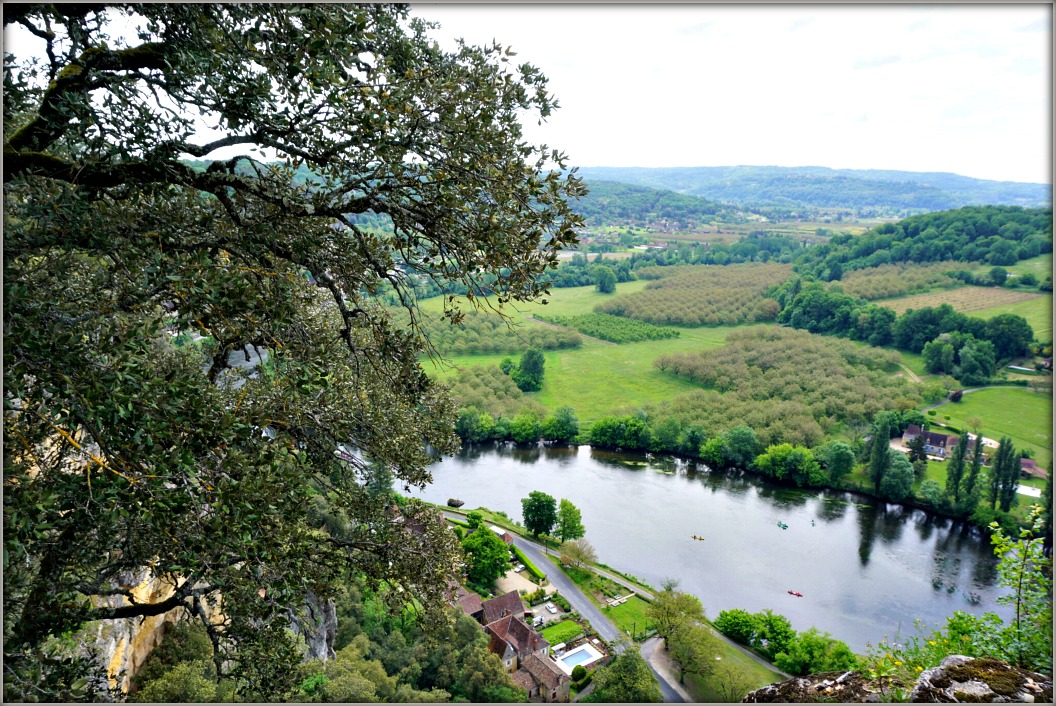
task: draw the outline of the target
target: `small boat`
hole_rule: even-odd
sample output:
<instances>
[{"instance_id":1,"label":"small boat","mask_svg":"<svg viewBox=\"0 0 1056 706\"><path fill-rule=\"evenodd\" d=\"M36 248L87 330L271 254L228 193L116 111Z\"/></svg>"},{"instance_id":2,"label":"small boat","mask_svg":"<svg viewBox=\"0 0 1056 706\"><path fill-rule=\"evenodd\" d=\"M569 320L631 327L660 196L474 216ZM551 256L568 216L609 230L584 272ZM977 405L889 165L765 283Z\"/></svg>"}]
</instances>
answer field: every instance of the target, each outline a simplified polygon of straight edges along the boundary
<instances>
[{"instance_id":1,"label":"small boat","mask_svg":"<svg viewBox=\"0 0 1056 706\"><path fill-rule=\"evenodd\" d=\"M703 541L704 539L704 537L700 537L694 534L690 536L692 539L697 540Z\"/></svg>"},{"instance_id":2,"label":"small boat","mask_svg":"<svg viewBox=\"0 0 1056 706\"><path fill-rule=\"evenodd\" d=\"M788 590L787 593L794 596L799 597L803 597L802 593L790 590Z\"/></svg>"},{"instance_id":3,"label":"small boat","mask_svg":"<svg viewBox=\"0 0 1056 706\"><path fill-rule=\"evenodd\" d=\"M787 530L788 526L788 525L778 521L777 524L780 528L785 529Z\"/></svg>"}]
</instances>

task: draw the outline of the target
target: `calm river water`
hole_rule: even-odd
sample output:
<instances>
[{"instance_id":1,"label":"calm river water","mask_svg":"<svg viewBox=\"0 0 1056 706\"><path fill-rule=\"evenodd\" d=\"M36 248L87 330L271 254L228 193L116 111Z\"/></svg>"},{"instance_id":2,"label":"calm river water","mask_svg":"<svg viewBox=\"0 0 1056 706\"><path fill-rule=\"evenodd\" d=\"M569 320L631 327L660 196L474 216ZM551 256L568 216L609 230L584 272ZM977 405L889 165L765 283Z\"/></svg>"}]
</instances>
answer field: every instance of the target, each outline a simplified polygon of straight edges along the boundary
<instances>
[{"instance_id":1,"label":"calm river water","mask_svg":"<svg viewBox=\"0 0 1056 706\"><path fill-rule=\"evenodd\" d=\"M994 611L1007 620L1008 609L997 605L996 562L987 539L967 525L849 493L799 490L769 484L755 475L708 471L707 467L676 460L600 451L589 447L531 448L479 444L431 466L435 482L415 496L443 505L450 496L465 501L464 510L484 506L521 521L521 499L534 489L572 502L581 510L587 538L597 550L599 560L659 587L665 578L677 579L681 589L699 596L710 619L724 609L741 608L754 612L769 608L788 617L797 631L815 626L844 641L857 652L887 636L893 639L900 625L904 636L914 633L914 618L939 627L955 609L975 613ZM788 595L788 589L803 593L803 598Z\"/></svg>"}]
</instances>

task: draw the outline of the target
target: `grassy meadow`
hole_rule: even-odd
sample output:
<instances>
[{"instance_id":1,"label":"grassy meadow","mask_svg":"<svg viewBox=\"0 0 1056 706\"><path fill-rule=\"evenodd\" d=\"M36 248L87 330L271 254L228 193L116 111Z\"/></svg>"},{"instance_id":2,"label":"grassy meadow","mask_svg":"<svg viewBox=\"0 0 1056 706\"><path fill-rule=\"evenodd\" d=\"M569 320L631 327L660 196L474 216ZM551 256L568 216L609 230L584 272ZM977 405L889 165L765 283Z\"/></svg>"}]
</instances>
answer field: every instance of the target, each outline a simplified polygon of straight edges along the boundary
<instances>
[{"instance_id":1,"label":"grassy meadow","mask_svg":"<svg viewBox=\"0 0 1056 706\"><path fill-rule=\"evenodd\" d=\"M1003 268L1011 274L1022 275L1027 273L1034 274L1038 281L1042 281L1053 273L1052 253L1046 253ZM982 265L970 271L974 277L988 277L993 265Z\"/></svg>"},{"instance_id":2,"label":"grassy meadow","mask_svg":"<svg viewBox=\"0 0 1056 706\"><path fill-rule=\"evenodd\" d=\"M978 390L964 395L960 403L948 402L936 408L935 420L963 429L969 427L968 420L978 418L981 422L981 430L984 437L997 440L1004 436L1010 437L1017 448L1030 448L1034 453L1034 458L1042 468L1052 469L1052 401L1050 396L1017 387L996 387Z\"/></svg>"},{"instance_id":3,"label":"grassy meadow","mask_svg":"<svg viewBox=\"0 0 1056 706\"><path fill-rule=\"evenodd\" d=\"M677 327L681 334L678 338L617 345L584 337L582 348L545 352L545 374L542 390L530 396L551 410L567 404L575 409L582 426L587 426L597 419L623 408L634 409L645 404L662 402L678 395L699 388L692 383L661 372L652 365L653 360L665 354L721 347L730 332L748 326L724 326L695 328ZM526 326L541 325L528 321L532 313L544 311L556 315L573 315L591 313L595 304L605 301L612 296L598 293L593 286L554 289L547 305L538 304L519 306L513 317L518 324ZM453 375L463 366L496 365L506 356L517 360L518 356L497 355L452 356L441 362L424 361L426 372L440 380ZM648 282L640 280L617 285L617 294L641 291ZM439 312L443 302L437 298L423 301L424 310Z\"/></svg>"}]
</instances>

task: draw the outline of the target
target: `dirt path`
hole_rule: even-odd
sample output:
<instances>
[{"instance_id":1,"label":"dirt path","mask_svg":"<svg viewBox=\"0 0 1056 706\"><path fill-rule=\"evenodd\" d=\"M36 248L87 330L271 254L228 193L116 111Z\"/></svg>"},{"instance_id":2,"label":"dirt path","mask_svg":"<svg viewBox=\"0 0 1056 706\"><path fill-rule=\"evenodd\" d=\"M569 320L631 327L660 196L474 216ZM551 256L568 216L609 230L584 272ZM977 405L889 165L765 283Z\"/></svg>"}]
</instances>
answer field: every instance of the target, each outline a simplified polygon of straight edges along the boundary
<instances>
[{"instance_id":1,"label":"dirt path","mask_svg":"<svg viewBox=\"0 0 1056 706\"><path fill-rule=\"evenodd\" d=\"M913 381L917 383L921 383L921 378L915 374L912 370L905 365L900 363L900 367L904 370Z\"/></svg>"},{"instance_id":2,"label":"dirt path","mask_svg":"<svg viewBox=\"0 0 1056 706\"><path fill-rule=\"evenodd\" d=\"M529 316L525 320L547 327L557 329L565 329L570 328L551 323ZM586 339L597 342L604 345L614 346L619 345L613 342L600 339L579 332L579 335Z\"/></svg>"}]
</instances>

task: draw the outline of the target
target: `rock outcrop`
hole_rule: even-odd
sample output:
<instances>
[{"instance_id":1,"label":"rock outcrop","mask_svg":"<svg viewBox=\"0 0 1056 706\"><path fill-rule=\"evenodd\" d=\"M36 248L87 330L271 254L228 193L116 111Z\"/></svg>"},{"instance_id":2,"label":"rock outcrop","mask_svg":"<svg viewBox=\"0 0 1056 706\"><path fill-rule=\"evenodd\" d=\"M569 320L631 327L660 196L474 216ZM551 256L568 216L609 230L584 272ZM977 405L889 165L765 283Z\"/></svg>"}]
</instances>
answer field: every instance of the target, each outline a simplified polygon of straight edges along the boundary
<instances>
[{"instance_id":1,"label":"rock outcrop","mask_svg":"<svg viewBox=\"0 0 1056 706\"><path fill-rule=\"evenodd\" d=\"M881 686L865 677L860 671L830 672L789 679L751 692L743 699L742 703L804 703L821 702L874 703L898 699L918 703L1052 703L1052 678L1008 665L1000 660L953 655L944 659L940 666L922 672L911 690L903 689L899 695L893 685Z\"/></svg>"}]
</instances>

